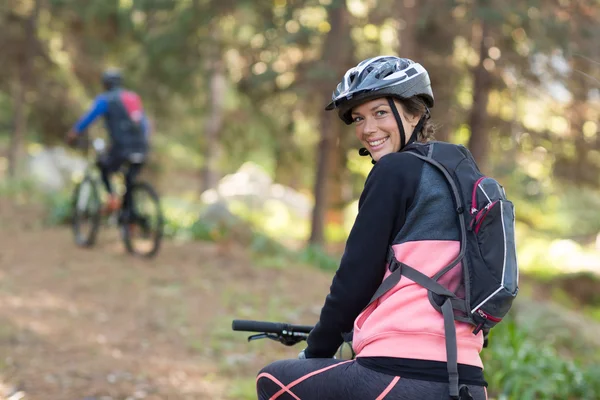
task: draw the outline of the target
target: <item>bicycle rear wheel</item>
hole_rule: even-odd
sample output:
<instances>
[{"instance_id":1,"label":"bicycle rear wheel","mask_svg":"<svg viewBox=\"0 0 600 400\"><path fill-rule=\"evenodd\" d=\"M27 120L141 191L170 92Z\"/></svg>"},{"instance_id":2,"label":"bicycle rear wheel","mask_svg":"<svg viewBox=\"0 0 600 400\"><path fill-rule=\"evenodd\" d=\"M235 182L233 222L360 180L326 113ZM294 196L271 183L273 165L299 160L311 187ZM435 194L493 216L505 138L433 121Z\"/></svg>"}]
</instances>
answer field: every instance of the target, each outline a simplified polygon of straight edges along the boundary
<instances>
[{"instance_id":1,"label":"bicycle rear wheel","mask_svg":"<svg viewBox=\"0 0 600 400\"><path fill-rule=\"evenodd\" d=\"M145 257L152 257L156 255L159 249L163 233L163 216L158 195L154 189L148 183L142 182L137 182L132 186L131 193L131 203L127 208L122 210L121 226L122 238L129 253Z\"/></svg>"},{"instance_id":2,"label":"bicycle rear wheel","mask_svg":"<svg viewBox=\"0 0 600 400\"><path fill-rule=\"evenodd\" d=\"M73 194L72 228L76 244L83 247L89 247L94 244L101 221L100 206L100 201L98 189L98 184L91 177L85 177L75 188Z\"/></svg>"}]
</instances>

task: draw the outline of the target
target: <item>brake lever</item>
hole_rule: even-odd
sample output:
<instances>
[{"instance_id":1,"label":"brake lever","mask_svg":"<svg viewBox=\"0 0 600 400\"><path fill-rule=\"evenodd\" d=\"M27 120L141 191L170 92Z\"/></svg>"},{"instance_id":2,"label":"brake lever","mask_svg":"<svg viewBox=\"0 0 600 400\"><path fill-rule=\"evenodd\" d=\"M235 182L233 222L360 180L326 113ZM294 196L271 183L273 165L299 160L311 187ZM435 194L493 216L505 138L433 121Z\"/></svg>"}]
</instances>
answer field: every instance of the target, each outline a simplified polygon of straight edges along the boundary
<instances>
[{"instance_id":1,"label":"brake lever","mask_svg":"<svg viewBox=\"0 0 600 400\"><path fill-rule=\"evenodd\" d=\"M275 341L279 341L279 337L278 336L273 334L262 333L260 334L252 335L248 337L248 342L255 340L257 340L267 338Z\"/></svg>"},{"instance_id":2,"label":"brake lever","mask_svg":"<svg viewBox=\"0 0 600 400\"><path fill-rule=\"evenodd\" d=\"M259 334L248 336L248 342L261 339L270 339L281 343L287 346L292 346L304 340L303 338L299 337L284 335L280 335L264 333Z\"/></svg>"}]
</instances>

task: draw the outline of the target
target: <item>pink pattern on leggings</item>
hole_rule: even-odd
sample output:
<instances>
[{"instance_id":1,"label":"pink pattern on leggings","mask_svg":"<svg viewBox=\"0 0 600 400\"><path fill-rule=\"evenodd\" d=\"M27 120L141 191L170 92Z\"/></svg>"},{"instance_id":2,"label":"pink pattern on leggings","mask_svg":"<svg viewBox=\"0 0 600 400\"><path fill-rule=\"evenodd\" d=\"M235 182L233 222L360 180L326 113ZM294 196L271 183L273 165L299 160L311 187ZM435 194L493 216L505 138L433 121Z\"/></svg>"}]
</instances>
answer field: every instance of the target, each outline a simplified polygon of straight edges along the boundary
<instances>
[{"instance_id":1,"label":"pink pattern on leggings","mask_svg":"<svg viewBox=\"0 0 600 400\"><path fill-rule=\"evenodd\" d=\"M377 400L383 400L388 393L392 390L400 379L399 375L398 377L397 375L391 382L388 386L376 399Z\"/></svg>"},{"instance_id":2,"label":"pink pattern on leggings","mask_svg":"<svg viewBox=\"0 0 600 400\"><path fill-rule=\"evenodd\" d=\"M258 382L261 378L265 378L269 379L282 388L272 396L269 400L275 400L285 393L287 393L295 399L298 400L302 400L290 390L291 388L311 377L346 363L352 362L355 360L348 360L321 369L307 374L297 379L286 386L271 374L267 373L262 373L258 375L256 381ZM400 378L399 376L396 376L384 390L375 400L383 400L388 393L395 387Z\"/></svg>"},{"instance_id":3,"label":"pink pattern on leggings","mask_svg":"<svg viewBox=\"0 0 600 400\"><path fill-rule=\"evenodd\" d=\"M276 399L286 392L292 396L296 399L301 400L296 395L292 393L290 389L298 384L311 377L336 367L354 361L352 360L348 360L321 369L310 373L303 376L297 379L286 386L270 374L264 373L258 374L257 381L262 377L270 379L275 383L281 387L282 389L273 395L269 400L274 400Z\"/></svg>"},{"instance_id":4,"label":"pink pattern on leggings","mask_svg":"<svg viewBox=\"0 0 600 400\"><path fill-rule=\"evenodd\" d=\"M275 383L282 388L283 392L286 392L291 396L298 400L302 400L298 397L292 392L276 378L272 375L267 373L260 373L257 378L257 383L260 378L267 378L271 380ZM281 390L280 392L276 393L282 394ZM271 397L272 400L275 397Z\"/></svg>"}]
</instances>

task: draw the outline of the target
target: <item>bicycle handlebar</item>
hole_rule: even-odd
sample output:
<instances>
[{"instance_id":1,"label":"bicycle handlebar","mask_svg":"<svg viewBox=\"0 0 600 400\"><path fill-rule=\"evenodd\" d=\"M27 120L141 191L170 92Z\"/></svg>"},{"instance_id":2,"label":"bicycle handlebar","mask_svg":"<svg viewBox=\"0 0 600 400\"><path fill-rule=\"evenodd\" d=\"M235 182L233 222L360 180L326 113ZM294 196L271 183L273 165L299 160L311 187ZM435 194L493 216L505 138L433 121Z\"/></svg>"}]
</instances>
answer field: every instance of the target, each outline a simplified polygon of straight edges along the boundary
<instances>
[{"instance_id":1,"label":"bicycle handlebar","mask_svg":"<svg viewBox=\"0 0 600 400\"><path fill-rule=\"evenodd\" d=\"M258 332L259 334L253 335L248 338L249 341L266 338L274 340L286 345L291 346L307 339L310 332L314 327L312 326L296 325L284 323L277 323L264 321L244 320L233 320L232 325L232 329L235 331Z\"/></svg>"},{"instance_id":2,"label":"bicycle handlebar","mask_svg":"<svg viewBox=\"0 0 600 400\"><path fill-rule=\"evenodd\" d=\"M262 321L246 320L233 320L232 325L232 330L237 331L258 332L265 333L282 334L301 333L308 334L314 328L313 326L295 325L283 323L278 323Z\"/></svg>"},{"instance_id":3,"label":"bicycle handlebar","mask_svg":"<svg viewBox=\"0 0 600 400\"><path fill-rule=\"evenodd\" d=\"M314 328L314 326L298 325L263 321L247 320L232 320L232 330L237 331L255 332L259 333L248 337L248 341L263 339L270 339L281 343L287 346L292 346L302 341L307 340L309 334ZM344 336L344 342L340 347L336 355L337 358L345 360L354 359L355 355L351 344L352 338L350 333Z\"/></svg>"}]
</instances>

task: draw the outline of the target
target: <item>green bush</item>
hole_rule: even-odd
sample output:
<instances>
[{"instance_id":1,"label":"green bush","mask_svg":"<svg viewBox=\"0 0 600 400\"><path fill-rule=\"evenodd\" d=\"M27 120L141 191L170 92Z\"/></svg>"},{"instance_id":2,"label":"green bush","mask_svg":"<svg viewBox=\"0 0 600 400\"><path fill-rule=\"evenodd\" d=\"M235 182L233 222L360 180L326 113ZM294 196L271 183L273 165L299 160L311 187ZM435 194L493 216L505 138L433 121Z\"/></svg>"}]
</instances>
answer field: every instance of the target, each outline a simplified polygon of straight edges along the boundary
<instances>
[{"instance_id":1,"label":"green bush","mask_svg":"<svg viewBox=\"0 0 600 400\"><path fill-rule=\"evenodd\" d=\"M47 221L50 225L57 225L66 224L70 222L72 214L72 206L73 208L71 194L66 192L61 192L46 196L46 201L48 210Z\"/></svg>"},{"instance_id":2,"label":"green bush","mask_svg":"<svg viewBox=\"0 0 600 400\"><path fill-rule=\"evenodd\" d=\"M270 237L266 234L259 232L253 232L250 248L255 254L265 255L280 256L288 256L293 254L286 247L274 239Z\"/></svg>"},{"instance_id":3,"label":"green bush","mask_svg":"<svg viewBox=\"0 0 600 400\"><path fill-rule=\"evenodd\" d=\"M26 201L34 198L41 193L32 179L15 179L5 178L0 181L0 196L12 199L18 201Z\"/></svg>"},{"instance_id":4,"label":"green bush","mask_svg":"<svg viewBox=\"0 0 600 400\"><path fill-rule=\"evenodd\" d=\"M299 252L298 256L300 262L314 266L326 271L336 271L338 267L338 260L326 253L321 247L317 246L313 246L309 245Z\"/></svg>"},{"instance_id":5,"label":"green bush","mask_svg":"<svg viewBox=\"0 0 600 400\"><path fill-rule=\"evenodd\" d=\"M213 225L201 220L197 220L189 227L191 238L195 240L208 241L215 241L216 237L216 233L222 236L223 232L216 232L217 227Z\"/></svg>"},{"instance_id":6,"label":"green bush","mask_svg":"<svg viewBox=\"0 0 600 400\"><path fill-rule=\"evenodd\" d=\"M522 327L512 318L495 327L490 334L490 347L483 351L486 378L488 382L490 395L499 399L512 400L546 399L550 400L567 399L590 400L600 398L600 364L584 357L571 358L560 355L551 341L544 338L545 331L538 331L533 327Z\"/></svg>"}]
</instances>

